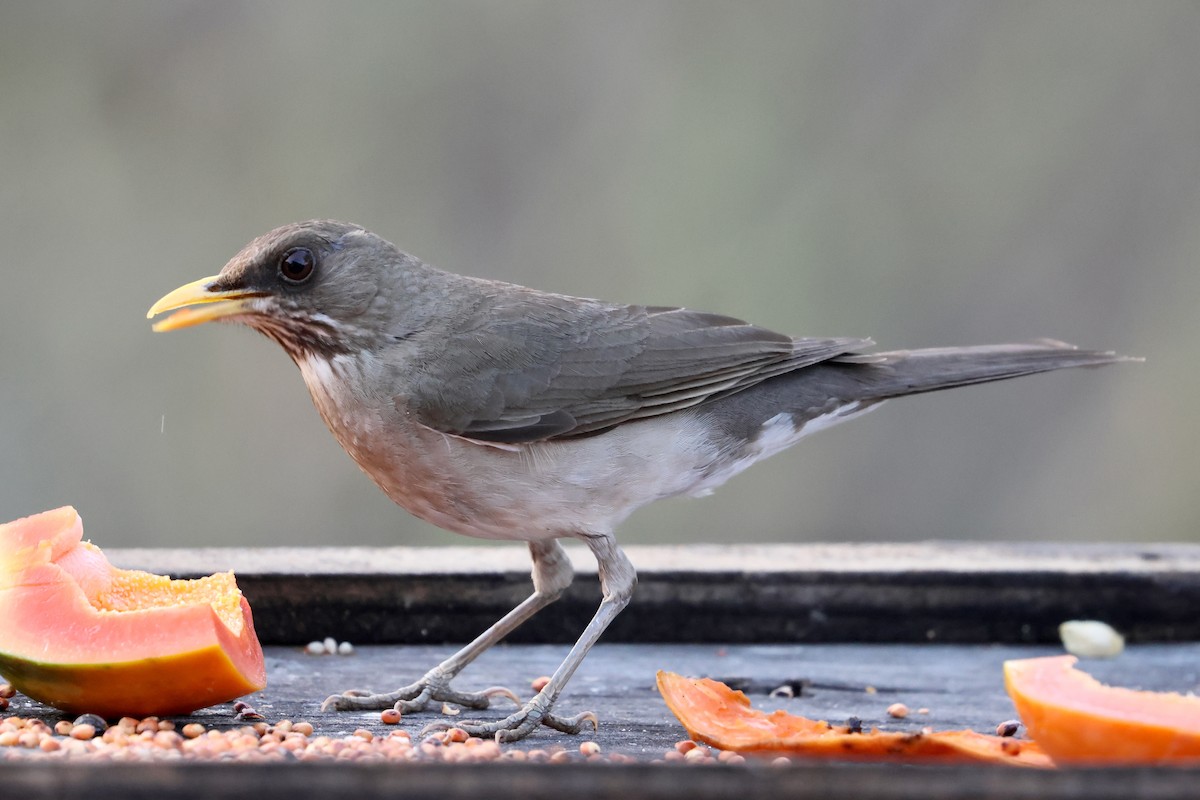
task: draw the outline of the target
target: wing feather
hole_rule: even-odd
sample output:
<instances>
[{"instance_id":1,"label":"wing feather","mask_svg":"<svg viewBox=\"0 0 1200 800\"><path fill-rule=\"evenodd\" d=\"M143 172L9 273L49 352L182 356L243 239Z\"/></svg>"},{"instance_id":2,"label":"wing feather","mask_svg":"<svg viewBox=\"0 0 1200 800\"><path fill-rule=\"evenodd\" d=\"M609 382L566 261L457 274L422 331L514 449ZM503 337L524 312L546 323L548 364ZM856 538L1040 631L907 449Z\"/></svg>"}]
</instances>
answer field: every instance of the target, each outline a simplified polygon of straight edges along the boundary
<instances>
[{"instance_id":1,"label":"wing feather","mask_svg":"<svg viewBox=\"0 0 1200 800\"><path fill-rule=\"evenodd\" d=\"M468 321L438 332L443 357L424 362L411 379L405 402L423 424L445 432L490 442L519 443L594 433L624 421L673 412L739 391L774 376L853 352L871 344L869 340L854 338L796 339L726 316L676 308L615 305L512 287L488 295L470 312Z\"/></svg>"}]
</instances>

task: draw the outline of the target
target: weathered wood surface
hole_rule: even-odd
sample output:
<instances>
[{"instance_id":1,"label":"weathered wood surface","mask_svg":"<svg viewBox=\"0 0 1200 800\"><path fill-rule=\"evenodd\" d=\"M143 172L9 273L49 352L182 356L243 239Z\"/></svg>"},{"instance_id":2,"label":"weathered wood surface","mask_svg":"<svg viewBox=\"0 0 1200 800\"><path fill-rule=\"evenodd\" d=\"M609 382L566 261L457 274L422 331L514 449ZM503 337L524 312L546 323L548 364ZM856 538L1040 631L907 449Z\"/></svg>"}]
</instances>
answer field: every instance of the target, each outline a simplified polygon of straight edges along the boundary
<instances>
[{"instance_id":1,"label":"weathered wood surface","mask_svg":"<svg viewBox=\"0 0 1200 800\"><path fill-rule=\"evenodd\" d=\"M605 642L898 642L1047 643L1057 641L1057 625L1066 618L1098 618L1120 627L1132 641L1200 640L1200 545L1108 545L923 543L883 545L792 545L652 547L627 547L640 578L632 606L614 622ZM332 634L357 643L431 643L468 640L524 598L530 590L528 555L520 544L482 547L140 550L112 551L113 563L190 577L233 568L253 606L264 643L293 644ZM510 641L521 643L574 642L599 602L594 561L576 548L571 553L580 575L563 598L517 631Z\"/></svg>"},{"instance_id":2,"label":"weathered wood surface","mask_svg":"<svg viewBox=\"0 0 1200 800\"><path fill-rule=\"evenodd\" d=\"M49 769L33 764L6 764L0 767L4 796L32 800L118 797L122 800L295 800L299 798L325 798L437 800L702 800L761 799L830 800L835 797L866 800L1194 800L1200 775L1196 771L1151 769L1034 771L1002 768L797 765L781 768L759 765L743 767L576 764L567 765L475 764L348 765L316 763L260 765L111 765L101 769L65 765Z\"/></svg>"},{"instance_id":3,"label":"weathered wood surface","mask_svg":"<svg viewBox=\"0 0 1200 800\"><path fill-rule=\"evenodd\" d=\"M995 798L1194 798L1200 770L1137 769L1033 771L994 767L923 768L881 765L811 764L694 767L651 763L685 735L653 688L656 669L717 677L745 689L757 706L841 721L852 715L887 729L967 727L987 732L1014 715L999 672L1003 659L1058 652L1055 627L1065 618L1101 618L1118 625L1134 644L1121 658L1085 665L1102 680L1149 689L1200 689L1200 546L910 545L628 548L642 579L633 603L583 665L559 703L564 714L593 708L603 721L593 738L606 752L632 755L633 765L435 764L356 765L326 764L175 764L103 765L47 763L8 747L0 764L0 796L30 798L94 795L134 798L353 796L362 800L379 797L666 798L766 797ZM528 594L528 563L523 547L510 548L109 551L115 564L187 576L234 568L251 602L267 652L270 686L250 701L269 719L308 719L320 734L340 735L361 727L384 731L375 714L321 713L318 704L329 693L353 686L387 690L413 679L479 631ZM566 597L467 670L456 684L467 689L504 683L528 698L530 680L552 671L597 605L594 564L575 552L581 575ZM298 645L327 635L356 644L354 656L309 656ZM238 725L228 704L176 720L224 728ZM577 747L580 739L544 730L514 748ZM18 698L9 713L58 720L57 713ZM406 717L401 726L413 732L443 716L434 712ZM904 721L887 718L886 707L899 700L914 712ZM772 698L769 691L784 684L801 690L795 699ZM472 715L487 718L507 713L502 706Z\"/></svg>"},{"instance_id":4,"label":"weathered wood surface","mask_svg":"<svg viewBox=\"0 0 1200 800\"><path fill-rule=\"evenodd\" d=\"M988 732L1015 713L1003 689L1000 668L1004 659L1059 652L1048 647L935 645L667 645L601 644L586 661L560 702L563 712L594 709L603 721L597 733L575 738L546 729L512 748L576 747L583 738L595 739L607 753L620 752L637 757L638 765L415 765L374 766L314 765L140 765L136 767L37 763L12 747L0 769L2 796L33 798L116 792L125 797L251 797L316 796L477 798L482 797L615 797L708 798L750 792L752 796L938 798L1194 798L1200 770L1071 770L1039 772L997 767L921 768L880 765L796 764L782 769L763 763L734 768L652 764L685 735L654 689L654 672L661 668L694 675L711 675L743 687L757 707L840 721L854 714L870 725L896 730L972 728ZM360 727L384 732L376 714L319 712L319 702L330 692L351 686L391 688L416 676L450 650L439 646L360 646L353 656L312 656L290 647L268 647L269 688L248 699L271 721L286 718L311 720L318 734L345 735ZM1087 662L1087 668L1104 680L1146 688L1186 690L1200 687L1200 644L1165 644L1137 646L1115 660ZM465 688L504 684L529 697L529 680L551 670L565 649L551 644L498 647L465 672L459 684ZM210 727L238 727L229 704L176 721L199 721ZM19 697L9 713L41 716L52 724L60 715ZM405 717L401 726L415 733L427 723L445 718L433 712ZM886 706L900 700L913 711L905 721L887 717ZM802 689L795 698L769 697L770 690L784 684ZM491 712L468 712L483 719L505 713L502 706Z\"/></svg>"}]
</instances>

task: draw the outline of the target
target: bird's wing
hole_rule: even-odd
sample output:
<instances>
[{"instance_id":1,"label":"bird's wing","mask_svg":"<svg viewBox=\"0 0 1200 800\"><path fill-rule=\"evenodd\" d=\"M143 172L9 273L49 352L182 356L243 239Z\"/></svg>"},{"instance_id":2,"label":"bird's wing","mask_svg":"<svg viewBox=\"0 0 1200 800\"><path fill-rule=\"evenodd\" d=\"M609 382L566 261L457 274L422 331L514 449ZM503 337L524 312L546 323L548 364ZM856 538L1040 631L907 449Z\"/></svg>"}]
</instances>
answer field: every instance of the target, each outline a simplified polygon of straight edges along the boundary
<instances>
[{"instance_id":1,"label":"bird's wing","mask_svg":"<svg viewBox=\"0 0 1200 800\"><path fill-rule=\"evenodd\" d=\"M857 350L872 343L862 338L795 339L729 317L677 308L614 305L531 291L493 295L470 315L471 322L438 332L437 350L454 357L426 359L407 382L406 406L422 423L438 430L488 442L521 443L592 433L625 421L672 412L738 391L773 376Z\"/></svg>"}]
</instances>

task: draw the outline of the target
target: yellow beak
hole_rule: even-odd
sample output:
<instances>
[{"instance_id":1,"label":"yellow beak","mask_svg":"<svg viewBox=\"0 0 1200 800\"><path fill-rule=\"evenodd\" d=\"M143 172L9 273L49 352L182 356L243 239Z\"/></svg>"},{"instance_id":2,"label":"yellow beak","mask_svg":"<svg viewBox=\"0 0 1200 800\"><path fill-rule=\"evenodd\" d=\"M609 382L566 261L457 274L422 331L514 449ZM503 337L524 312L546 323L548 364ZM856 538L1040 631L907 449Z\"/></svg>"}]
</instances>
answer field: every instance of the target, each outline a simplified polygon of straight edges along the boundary
<instances>
[{"instance_id":1,"label":"yellow beak","mask_svg":"<svg viewBox=\"0 0 1200 800\"><path fill-rule=\"evenodd\" d=\"M243 290L213 291L208 288L219 276L211 276L179 287L158 300L148 311L147 319L168 311L180 309L170 316L153 324L152 329L157 332L174 330L245 313L249 300L264 295L260 292ZM202 308L185 308L201 304Z\"/></svg>"}]
</instances>

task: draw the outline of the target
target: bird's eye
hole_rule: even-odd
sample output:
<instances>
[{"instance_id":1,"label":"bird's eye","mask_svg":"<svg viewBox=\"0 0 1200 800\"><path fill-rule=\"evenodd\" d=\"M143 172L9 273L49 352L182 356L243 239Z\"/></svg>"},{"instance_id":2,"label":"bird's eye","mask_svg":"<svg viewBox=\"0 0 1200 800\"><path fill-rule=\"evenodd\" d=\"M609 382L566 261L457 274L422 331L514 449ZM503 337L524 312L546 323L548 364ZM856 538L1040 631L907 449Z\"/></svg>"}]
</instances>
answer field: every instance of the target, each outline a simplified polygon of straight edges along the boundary
<instances>
[{"instance_id":1,"label":"bird's eye","mask_svg":"<svg viewBox=\"0 0 1200 800\"><path fill-rule=\"evenodd\" d=\"M297 247L289 250L281 257L279 264L279 274L285 280L291 283L301 283L307 280L312 276L316 263L316 258L310 249L302 247Z\"/></svg>"}]
</instances>

